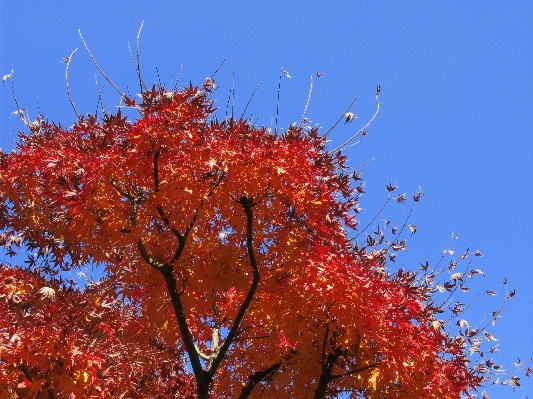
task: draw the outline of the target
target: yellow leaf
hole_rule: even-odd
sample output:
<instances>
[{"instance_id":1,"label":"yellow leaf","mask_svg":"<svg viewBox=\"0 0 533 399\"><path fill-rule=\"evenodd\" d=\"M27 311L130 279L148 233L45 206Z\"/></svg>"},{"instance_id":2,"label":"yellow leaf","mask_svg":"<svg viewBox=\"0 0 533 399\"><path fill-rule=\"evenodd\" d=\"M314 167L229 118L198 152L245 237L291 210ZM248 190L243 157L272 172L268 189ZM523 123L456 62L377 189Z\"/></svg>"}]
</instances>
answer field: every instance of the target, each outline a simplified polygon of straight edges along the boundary
<instances>
[{"instance_id":1,"label":"yellow leaf","mask_svg":"<svg viewBox=\"0 0 533 399\"><path fill-rule=\"evenodd\" d=\"M374 368L371 373L371 375L369 379L369 381L374 391L378 390L377 389L377 379L379 375L379 369L375 368Z\"/></svg>"}]
</instances>

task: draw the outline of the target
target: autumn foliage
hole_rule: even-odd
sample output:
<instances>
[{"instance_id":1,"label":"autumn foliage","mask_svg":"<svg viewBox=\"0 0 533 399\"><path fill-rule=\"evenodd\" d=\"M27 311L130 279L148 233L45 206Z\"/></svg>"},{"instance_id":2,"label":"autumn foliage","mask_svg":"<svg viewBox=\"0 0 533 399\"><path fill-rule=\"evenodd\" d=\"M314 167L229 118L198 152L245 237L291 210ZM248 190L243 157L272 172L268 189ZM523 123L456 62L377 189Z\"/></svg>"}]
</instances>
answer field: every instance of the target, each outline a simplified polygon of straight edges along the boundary
<instances>
[{"instance_id":1,"label":"autumn foliage","mask_svg":"<svg viewBox=\"0 0 533 399\"><path fill-rule=\"evenodd\" d=\"M329 152L324 135L304 124L294 125L279 134L244 120L216 120L212 104L210 80L200 88L189 86L177 91L156 87L143 91L140 103L125 97L125 104L140 114L133 122L118 113L102 117L83 116L69 129L41 119L20 136L16 151L0 154L0 240L11 255L22 250L34 255L26 268L2 265L0 295L0 397L111 398L324 398L346 393L354 398L455 398L468 395L482 383L486 369L468 360L468 345L480 333L464 328L461 335L449 336L437 316L441 309L432 301L436 288L427 265L421 273L387 268L388 258L405 245L397 232L391 233L386 226L363 241L352 239L357 223L360 175L351 171L341 151ZM93 266L104 267L103 278L80 288L64 278L65 273ZM462 282L457 278L450 280L449 292Z\"/></svg>"}]
</instances>

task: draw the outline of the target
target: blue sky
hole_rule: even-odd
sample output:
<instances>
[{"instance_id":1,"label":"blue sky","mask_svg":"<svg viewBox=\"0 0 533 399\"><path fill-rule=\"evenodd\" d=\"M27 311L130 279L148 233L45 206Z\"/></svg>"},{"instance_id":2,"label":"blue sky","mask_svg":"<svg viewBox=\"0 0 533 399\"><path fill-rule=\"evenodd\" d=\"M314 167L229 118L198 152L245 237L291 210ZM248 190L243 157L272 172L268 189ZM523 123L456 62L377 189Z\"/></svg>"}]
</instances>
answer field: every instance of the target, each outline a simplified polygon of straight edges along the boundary
<instances>
[{"instance_id":1,"label":"blue sky","mask_svg":"<svg viewBox=\"0 0 533 399\"><path fill-rule=\"evenodd\" d=\"M78 34L79 28L103 69L118 86L135 94L138 86L126 43L134 44L141 21L145 20L140 42L141 66L145 81L157 81L156 65L162 82L168 85L175 81L183 64L180 85L190 82L198 84L211 75L225 57L226 61L216 77L218 107L225 109L233 71L235 75L235 114L240 115L258 81L263 80L246 114L268 126L276 113L277 86L281 66L293 76L282 80L279 117L281 128L300 119L309 91L309 77L319 70L325 75L315 80L307 117L328 129L339 118L355 95L358 99L352 110L360 118L333 131L331 149L367 122L375 110L375 86L381 83L381 112L362 143L347 150L351 166L356 167L374 159L363 171L366 193L362 199L361 225L367 225L386 199L385 185L391 180L411 196L421 186L425 194L409 220L419 229L408 241L409 252L399 257L396 263L415 268L420 261L436 262L454 230L459 237L452 246L459 254L468 247L481 250L484 256L476 259L474 266L487 274L471 289L498 291L496 298L482 296L468 316L472 324L497 307L504 296L503 276L518 294L507 305L498 324L491 330L501 350L493 359L509 368L518 356L523 360L533 357L531 330L533 317L533 187L531 183L533 143L533 1L348 2L326 1L245 2L119 1L38 1L0 1L0 76L14 71L17 100L33 117L41 110L49 119L68 126L76 120L65 91L65 65L59 62L80 46L70 66L70 87L78 111L94 113L98 99L94 82L96 73L100 87L104 82L84 49ZM0 89L0 148L9 150L21 122L10 114L15 110L9 83L5 82ZM513 393L509 388L486 387L490 398L521 398L533 395L533 381L522 380L524 388ZM392 204L385 209L384 216L401 225L409 206ZM106 83L103 102L110 107L118 104L119 97Z\"/></svg>"}]
</instances>

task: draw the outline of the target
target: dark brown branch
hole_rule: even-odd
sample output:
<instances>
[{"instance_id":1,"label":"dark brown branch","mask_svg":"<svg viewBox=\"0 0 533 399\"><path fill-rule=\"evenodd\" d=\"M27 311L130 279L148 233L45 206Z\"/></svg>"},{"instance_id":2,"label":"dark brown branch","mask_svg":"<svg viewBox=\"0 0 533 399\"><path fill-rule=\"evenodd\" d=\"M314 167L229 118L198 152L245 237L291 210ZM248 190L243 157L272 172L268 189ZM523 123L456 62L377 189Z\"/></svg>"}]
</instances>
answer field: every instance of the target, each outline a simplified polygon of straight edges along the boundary
<instances>
[{"instance_id":1,"label":"dark brown branch","mask_svg":"<svg viewBox=\"0 0 533 399\"><path fill-rule=\"evenodd\" d=\"M152 259L147 252L143 244L142 240L138 240L138 248L141 255L146 262L160 272L164 278L178 324L180 332L186 348L196 380L199 399L207 399L209 396L209 391L213 376L223 356L214 358L219 360L212 373L204 371L200 359L211 361L214 357L203 354L194 341L189 329L184 307L181 301L181 295L176 288L176 280L173 274L173 264L178 261L185 247L188 235L196 224L200 208L203 204L204 198L201 205L197 207L191 220L184 233L180 233L176 228L172 227L168 217L163 210L162 205L158 205L156 208L162 220L178 239L178 246L170 262L165 264L162 264ZM154 191L158 193L160 189L159 172L159 166L160 148L154 153L153 166ZM224 175L223 173L207 196L210 196L223 179ZM234 339L235 332L233 336L230 342Z\"/></svg>"},{"instance_id":2,"label":"dark brown branch","mask_svg":"<svg viewBox=\"0 0 533 399\"><path fill-rule=\"evenodd\" d=\"M253 213L252 208L255 204L252 198L248 198L243 194L238 202L242 205L246 215L247 220L246 229L246 243L250 264L253 270L253 279L249 291L238 312L231 328L224 342L216 356L213 360L209 368L208 372L211 377L215 375L217 369L224 358L227 351L233 342L237 334L241 322L245 314L248 309L258 287L260 276L259 270L253 247Z\"/></svg>"},{"instance_id":3,"label":"dark brown branch","mask_svg":"<svg viewBox=\"0 0 533 399\"><path fill-rule=\"evenodd\" d=\"M168 217L164 211L161 204L155 206L158 213L165 224L179 240L179 247L182 247L179 253L180 255L185 243L185 237L175 228L173 226L171 227L170 221ZM156 193L160 191L159 174L159 166L160 148L154 153L153 166L154 186L154 190ZM175 255L172 261L176 260L180 257Z\"/></svg>"},{"instance_id":4,"label":"dark brown branch","mask_svg":"<svg viewBox=\"0 0 533 399\"><path fill-rule=\"evenodd\" d=\"M319 378L318 385L315 391L314 399L321 399L325 397L327 386L334 378L331 373L333 369L335 363L337 359L341 356L342 352L340 348L336 348L333 352L328 354L325 360L322 365L322 372Z\"/></svg>"},{"instance_id":5,"label":"dark brown branch","mask_svg":"<svg viewBox=\"0 0 533 399\"><path fill-rule=\"evenodd\" d=\"M162 272L166 269L168 269L168 265L163 264L153 259L148 253L146 249L142 240L143 239L139 239L137 243L137 247L141 256L146 263L155 269L161 272Z\"/></svg>"},{"instance_id":6,"label":"dark brown branch","mask_svg":"<svg viewBox=\"0 0 533 399\"><path fill-rule=\"evenodd\" d=\"M160 270L164 278L177 320L179 329L187 351L196 380L199 399L207 399L209 396L209 390L212 378L212 375L205 372L201 366L199 351L189 330L184 308L179 294L176 289L176 281L173 275L171 267Z\"/></svg>"},{"instance_id":7,"label":"dark brown branch","mask_svg":"<svg viewBox=\"0 0 533 399\"><path fill-rule=\"evenodd\" d=\"M323 373L325 369L326 359L326 352L327 344L329 336L329 309L328 309L325 327L326 331L325 331L323 343L322 347L321 360L321 365L322 371Z\"/></svg>"},{"instance_id":8,"label":"dark brown branch","mask_svg":"<svg viewBox=\"0 0 533 399\"><path fill-rule=\"evenodd\" d=\"M124 197L133 202L135 199L135 197L129 193L125 191L119 186L114 178L110 178L110 183L115 190Z\"/></svg>"},{"instance_id":9,"label":"dark brown branch","mask_svg":"<svg viewBox=\"0 0 533 399\"><path fill-rule=\"evenodd\" d=\"M281 366L281 360L265 370L259 371L249 376L249 381L243 389L238 399L243 399L248 398L254 388L257 384L277 371Z\"/></svg>"},{"instance_id":10,"label":"dark brown branch","mask_svg":"<svg viewBox=\"0 0 533 399\"><path fill-rule=\"evenodd\" d=\"M377 366L377 364L376 363L372 363L368 365L360 368L358 369L352 370L343 374L339 375L334 375L331 377L331 381L332 380L348 376L362 372L369 369Z\"/></svg>"}]
</instances>

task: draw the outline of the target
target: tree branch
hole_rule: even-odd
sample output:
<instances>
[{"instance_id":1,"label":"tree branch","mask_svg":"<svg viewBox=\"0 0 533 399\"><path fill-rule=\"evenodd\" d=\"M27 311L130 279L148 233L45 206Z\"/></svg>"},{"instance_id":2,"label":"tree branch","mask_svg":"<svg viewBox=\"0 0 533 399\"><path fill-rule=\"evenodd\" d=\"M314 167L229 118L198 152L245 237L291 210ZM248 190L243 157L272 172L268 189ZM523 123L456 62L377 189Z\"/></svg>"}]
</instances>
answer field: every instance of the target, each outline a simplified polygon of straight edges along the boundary
<instances>
[{"instance_id":1,"label":"tree branch","mask_svg":"<svg viewBox=\"0 0 533 399\"><path fill-rule=\"evenodd\" d=\"M104 72L101 68L96 61L84 39L81 33L81 28L79 31L79 35L83 43L93 62L99 71L104 77L121 95L121 99L126 98L128 97L114 84Z\"/></svg>"},{"instance_id":2,"label":"tree branch","mask_svg":"<svg viewBox=\"0 0 533 399\"><path fill-rule=\"evenodd\" d=\"M185 242L185 238L175 227L171 226L170 221L168 217L164 211L162 206L163 205L159 204L155 207L158 213L165 224L179 240L179 247L184 246ZM159 147L155 153L154 152L153 166L154 186L154 190L156 193L160 191L159 176L159 165L160 149ZM179 257L174 256L173 261L177 260ZM180 254L183 249L182 247Z\"/></svg>"},{"instance_id":3,"label":"tree branch","mask_svg":"<svg viewBox=\"0 0 533 399\"><path fill-rule=\"evenodd\" d=\"M68 78L68 72L70 64L71 61L73 56L78 49L77 47L71 54L68 58L65 59L66 65L66 73L65 71L66 77L66 84L67 94L72 107L78 119L81 119L80 115L77 111L71 96L69 83Z\"/></svg>"},{"instance_id":4,"label":"tree branch","mask_svg":"<svg viewBox=\"0 0 533 399\"><path fill-rule=\"evenodd\" d=\"M236 336L241 322L253 298L259 284L260 276L258 266L253 247L253 215L252 208L255 204L252 198L248 198L243 194L238 202L242 205L246 215L247 220L246 229L246 245L251 266L253 270L253 279L249 291L238 312L231 328L226 338L217 355L213 360L209 368L208 372L211 377L215 374L226 353Z\"/></svg>"},{"instance_id":5,"label":"tree branch","mask_svg":"<svg viewBox=\"0 0 533 399\"><path fill-rule=\"evenodd\" d=\"M141 238L140 238L137 243L137 247L141 256L146 263L155 269L161 272L165 271L164 270L169 268L169 266L156 261L149 255L147 251Z\"/></svg>"},{"instance_id":6,"label":"tree branch","mask_svg":"<svg viewBox=\"0 0 533 399\"><path fill-rule=\"evenodd\" d=\"M197 355L201 358L207 361L211 360L210 359L210 356L206 355L199 349L197 345L195 345Z\"/></svg>"},{"instance_id":7,"label":"tree branch","mask_svg":"<svg viewBox=\"0 0 533 399\"><path fill-rule=\"evenodd\" d=\"M337 379L339 378L348 376L359 373L361 372L377 366L377 363L372 363L368 365L360 368L358 369L352 370L343 374L339 375L336 375L332 376L331 380Z\"/></svg>"},{"instance_id":8,"label":"tree branch","mask_svg":"<svg viewBox=\"0 0 533 399\"><path fill-rule=\"evenodd\" d=\"M278 362L266 369L255 373L249 376L249 381L243 389L238 399L244 399L248 398L255 386L260 382L278 370L281 366L282 362L278 360Z\"/></svg>"},{"instance_id":9,"label":"tree branch","mask_svg":"<svg viewBox=\"0 0 533 399\"><path fill-rule=\"evenodd\" d=\"M380 90L380 86L379 84L376 90L376 95L375 95L377 107L375 113L372 118L368 121L366 125L342 144L334 149L328 152L328 154L332 154L338 151L346 149L348 144L351 142L368 128L373 122L377 116L379 112L380 108L379 98ZM329 131L325 134L329 133Z\"/></svg>"},{"instance_id":10,"label":"tree branch","mask_svg":"<svg viewBox=\"0 0 533 399\"><path fill-rule=\"evenodd\" d=\"M178 324L180 332L186 348L196 380L199 399L208 398L209 390L212 378L211 374L205 372L201 364L200 359L201 356L188 327L188 323L185 315L185 311L179 294L176 289L176 281L172 272L172 266L164 269L159 270L164 277L168 292L171 300Z\"/></svg>"}]
</instances>

